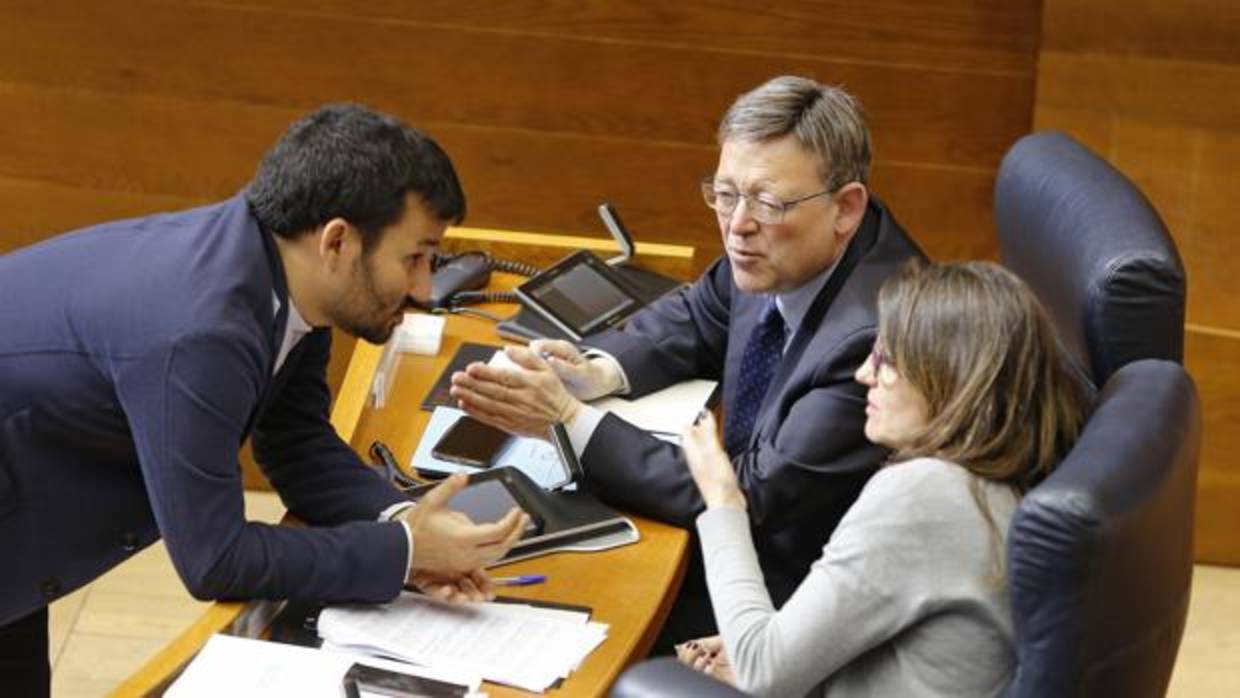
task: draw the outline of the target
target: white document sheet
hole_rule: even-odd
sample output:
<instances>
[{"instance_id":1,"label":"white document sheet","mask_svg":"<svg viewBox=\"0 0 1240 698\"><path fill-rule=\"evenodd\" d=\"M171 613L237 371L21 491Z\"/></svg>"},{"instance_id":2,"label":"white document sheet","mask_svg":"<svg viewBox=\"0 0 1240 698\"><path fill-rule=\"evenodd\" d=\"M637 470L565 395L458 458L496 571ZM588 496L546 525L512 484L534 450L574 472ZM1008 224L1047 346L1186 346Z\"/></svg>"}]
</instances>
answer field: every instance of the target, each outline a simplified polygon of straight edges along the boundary
<instances>
[{"instance_id":1,"label":"white document sheet","mask_svg":"<svg viewBox=\"0 0 1240 698\"><path fill-rule=\"evenodd\" d=\"M343 677L351 665L358 663L406 674L412 674L469 687L473 695L479 695L481 676L477 673L418 667L405 663L337 651L315 649L287 644L217 634L213 635L165 694L166 698L216 698L223 695L232 698L270 698L274 696L297 696L301 698L340 698L343 694Z\"/></svg>"},{"instance_id":2,"label":"white document sheet","mask_svg":"<svg viewBox=\"0 0 1240 698\"><path fill-rule=\"evenodd\" d=\"M401 659L422 665L479 673L486 679L532 691L542 691L570 673L606 636L606 624L586 622L584 614L548 614L546 610L509 604L450 604L411 594L403 594L390 604L327 607L320 615L317 628L321 637L336 647Z\"/></svg>"},{"instance_id":3,"label":"white document sheet","mask_svg":"<svg viewBox=\"0 0 1240 698\"><path fill-rule=\"evenodd\" d=\"M622 397L608 397L592 402L592 406L612 412L621 418L645 430L678 438L683 429L692 424L715 390L718 383L710 380L696 379L682 382L633 400Z\"/></svg>"}]
</instances>

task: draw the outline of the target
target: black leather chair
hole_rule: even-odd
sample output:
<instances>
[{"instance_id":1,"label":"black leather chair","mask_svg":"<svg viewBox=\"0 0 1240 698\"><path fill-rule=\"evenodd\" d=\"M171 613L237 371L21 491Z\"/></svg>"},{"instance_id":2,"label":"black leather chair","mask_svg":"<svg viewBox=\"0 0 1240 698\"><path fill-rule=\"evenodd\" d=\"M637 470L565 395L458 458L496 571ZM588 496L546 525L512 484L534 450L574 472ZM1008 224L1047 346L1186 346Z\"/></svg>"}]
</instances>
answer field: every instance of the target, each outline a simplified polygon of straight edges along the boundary
<instances>
[{"instance_id":1,"label":"black leather chair","mask_svg":"<svg viewBox=\"0 0 1240 698\"><path fill-rule=\"evenodd\" d=\"M1024 137L1009 150L1000 166L995 193L994 213L1002 260L1031 286L1049 310L1063 345L1096 385L1106 385L1080 442L1052 476L1026 497L1013 522L1008 545L1009 574L1019 666L1007 696L1163 696L1170 678L1187 612L1192 573L1192 541L1197 455L1200 439L1199 408L1191 380L1180 368L1156 362L1127 371L1121 367L1137 359L1182 360L1186 275L1172 238L1147 199L1123 174L1062 132L1043 132Z\"/></svg>"},{"instance_id":2,"label":"black leather chair","mask_svg":"<svg viewBox=\"0 0 1240 698\"><path fill-rule=\"evenodd\" d=\"M1063 346L1087 371L1094 385L1101 386L1118 367L1138 358L1159 358L1182 362L1185 312L1185 271L1171 236L1145 196L1119 171L1064 133L1052 131L1027 135L1010 148L999 168L994 197L994 216L1002 263L1031 285L1054 319Z\"/></svg>"},{"instance_id":3,"label":"black leather chair","mask_svg":"<svg viewBox=\"0 0 1240 698\"><path fill-rule=\"evenodd\" d=\"M1160 696L1165 693L1183 630L1191 588L1194 499L1200 431L1200 409L1192 379L1182 369L1185 272L1173 242L1145 197L1119 172L1064 134L1051 132L1024 137L1009 152L1001 165L995 196L995 215L1003 263L1024 278L1047 306L1066 350L1093 384L1103 386L1079 442L1053 474L1025 497L1013 520L1008 541L1009 578L1017 652L1016 674L1005 694L1008 698L1096 696ZM626 698L687 695L732 696L740 693L663 659L638 665L621 676L611 695Z\"/></svg>"}]
</instances>

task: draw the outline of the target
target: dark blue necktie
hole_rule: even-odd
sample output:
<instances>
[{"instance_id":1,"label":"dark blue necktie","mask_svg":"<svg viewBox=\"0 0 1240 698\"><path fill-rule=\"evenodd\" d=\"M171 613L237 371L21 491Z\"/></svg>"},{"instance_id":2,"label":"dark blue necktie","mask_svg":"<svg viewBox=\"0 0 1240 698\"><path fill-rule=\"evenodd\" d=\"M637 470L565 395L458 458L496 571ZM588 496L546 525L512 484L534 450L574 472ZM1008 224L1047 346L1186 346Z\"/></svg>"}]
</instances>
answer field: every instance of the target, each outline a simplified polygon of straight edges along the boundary
<instances>
[{"instance_id":1,"label":"dark blue necktie","mask_svg":"<svg viewBox=\"0 0 1240 698\"><path fill-rule=\"evenodd\" d=\"M759 322L752 333L745 347L740 366L737 389L729 406L725 434L725 448L729 455L734 456L744 450L752 433L760 407L781 358L785 340L785 324L772 297L763 309Z\"/></svg>"}]
</instances>

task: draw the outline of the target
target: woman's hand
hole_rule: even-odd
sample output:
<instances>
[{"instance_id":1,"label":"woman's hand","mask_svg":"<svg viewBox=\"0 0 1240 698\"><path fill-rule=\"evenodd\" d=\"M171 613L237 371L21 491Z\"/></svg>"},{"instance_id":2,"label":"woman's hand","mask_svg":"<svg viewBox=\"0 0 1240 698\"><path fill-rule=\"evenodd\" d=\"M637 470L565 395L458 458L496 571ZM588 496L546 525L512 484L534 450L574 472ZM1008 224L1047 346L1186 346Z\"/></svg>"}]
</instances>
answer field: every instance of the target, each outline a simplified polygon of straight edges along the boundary
<instances>
[{"instance_id":1,"label":"woman's hand","mask_svg":"<svg viewBox=\"0 0 1240 698\"><path fill-rule=\"evenodd\" d=\"M706 674L732 685L736 685L736 679L727 656L726 650L719 635L686 642L676 646L677 659L695 670Z\"/></svg>"},{"instance_id":2,"label":"woman's hand","mask_svg":"<svg viewBox=\"0 0 1240 698\"><path fill-rule=\"evenodd\" d=\"M734 469L719 439L715 420L709 412L703 411L695 423L682 432L682 448L692 476L708 508L729 507L744 511L747 505L744 495L738 484Z\"/></svg>"}]
</instances>

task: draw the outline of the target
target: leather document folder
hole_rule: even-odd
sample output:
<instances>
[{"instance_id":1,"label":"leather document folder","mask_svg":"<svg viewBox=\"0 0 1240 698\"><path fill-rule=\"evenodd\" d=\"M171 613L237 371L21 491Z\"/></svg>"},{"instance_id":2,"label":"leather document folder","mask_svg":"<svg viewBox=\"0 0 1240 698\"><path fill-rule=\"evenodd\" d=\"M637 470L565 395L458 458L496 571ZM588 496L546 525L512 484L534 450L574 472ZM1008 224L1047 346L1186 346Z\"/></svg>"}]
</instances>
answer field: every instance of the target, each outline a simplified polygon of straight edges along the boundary
<instances>
[{"instance_id":1,"label":"leather document folder","mask_svg":"<svg viewBox=\"0 0 1240 698\"><path fill-rule=\"evenodd\" d=\"M582 491L546 491L519 469L504 466L472 474L469 479L471 486L490 481L501 482L512 498L533 519L534 524L499 563L504 563L553 552L569 550L600 550L636 542L640 536L631 521L590 494ZM416 500L434 485L423 485L406 490L406 495Z\"/></svg>"}]
</instances>

